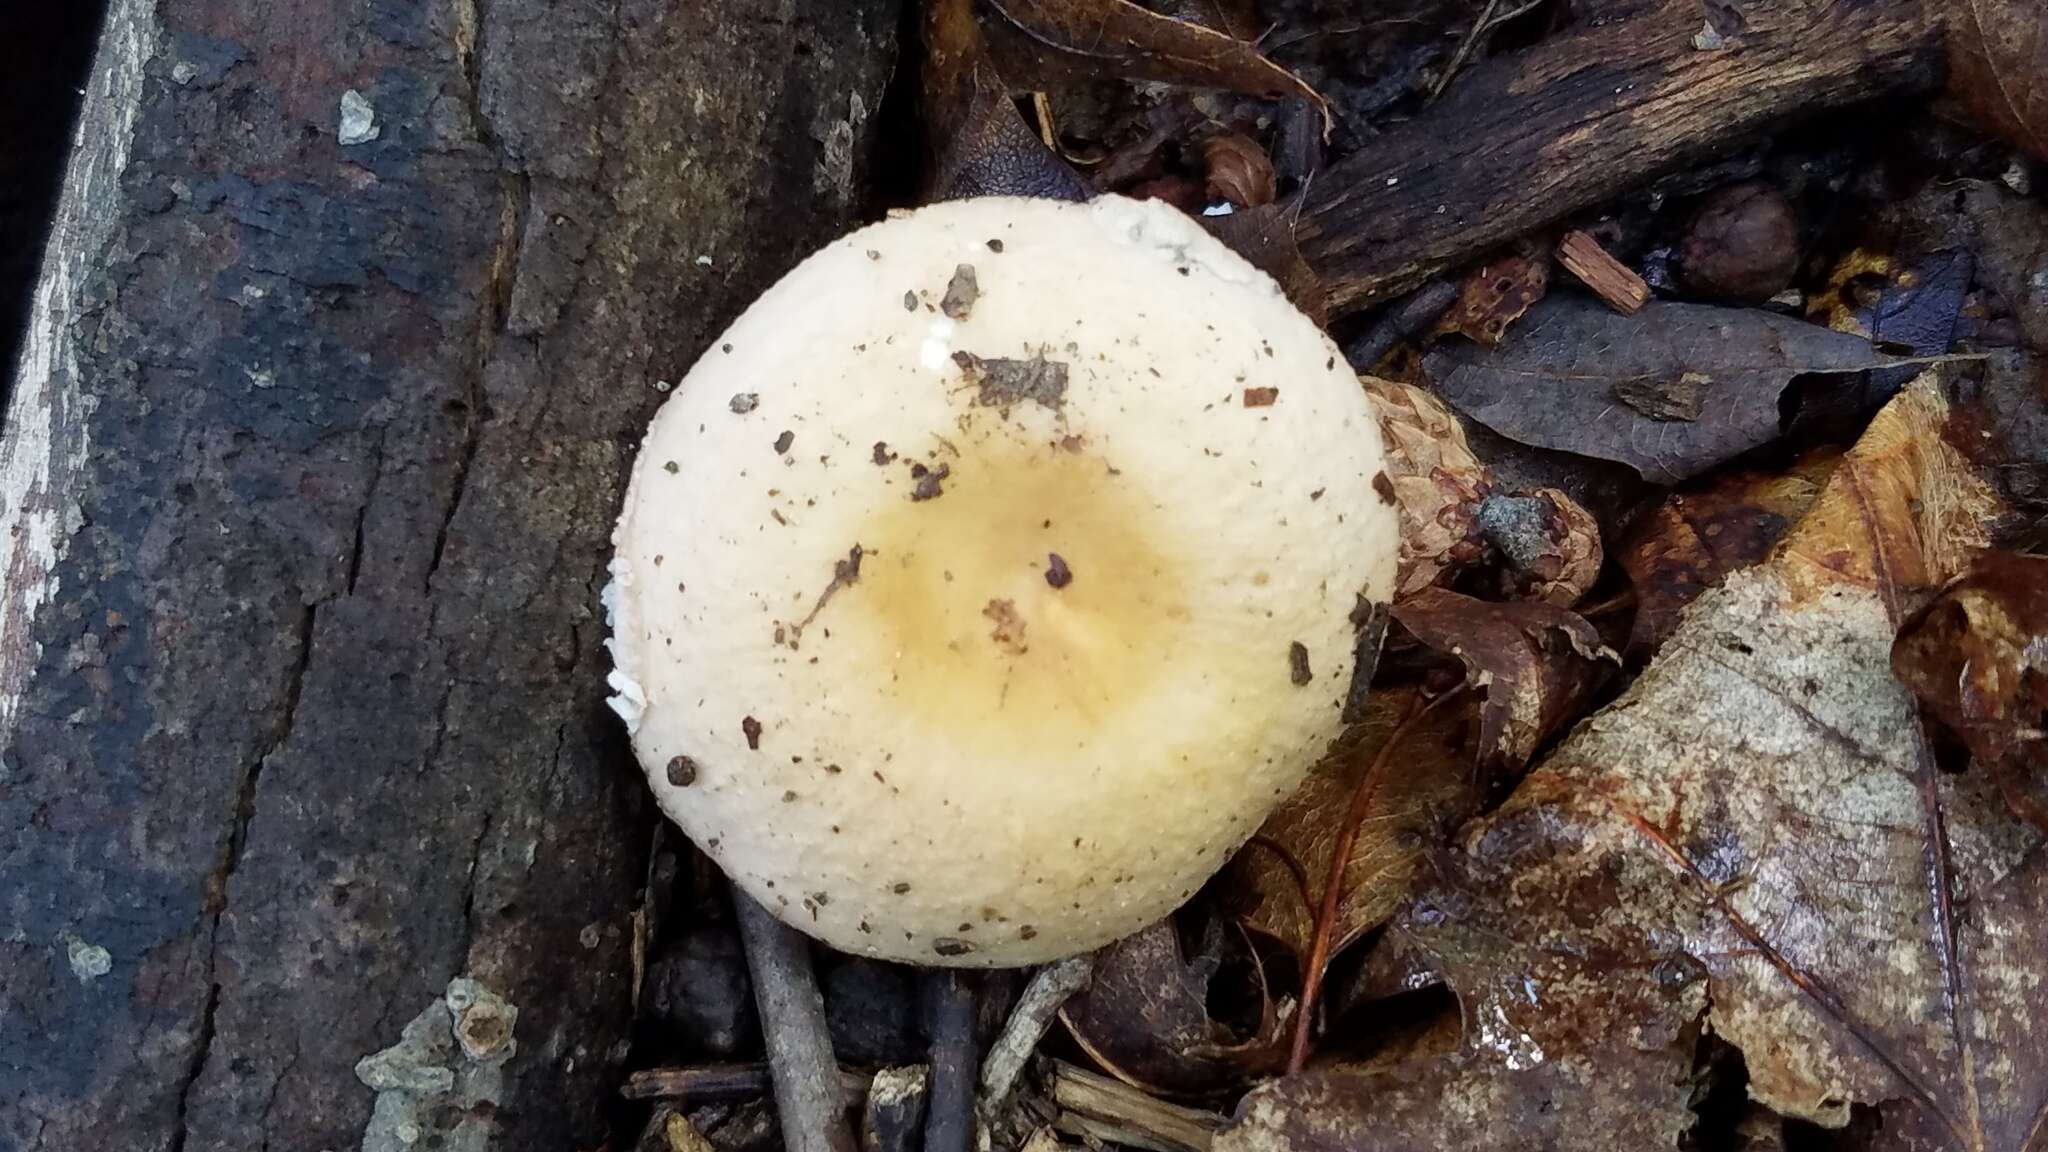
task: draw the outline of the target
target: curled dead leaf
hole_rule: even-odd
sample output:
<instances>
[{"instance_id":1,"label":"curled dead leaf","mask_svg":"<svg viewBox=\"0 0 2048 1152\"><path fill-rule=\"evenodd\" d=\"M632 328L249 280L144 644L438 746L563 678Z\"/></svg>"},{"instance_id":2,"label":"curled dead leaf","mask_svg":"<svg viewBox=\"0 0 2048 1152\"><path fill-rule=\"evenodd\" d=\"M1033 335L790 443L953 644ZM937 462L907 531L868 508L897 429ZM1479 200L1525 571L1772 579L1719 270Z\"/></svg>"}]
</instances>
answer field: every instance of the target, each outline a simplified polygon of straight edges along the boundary
<instances>
[{"instance_id":1,"label":"curled dead leaf","mask_svg":"<svg viewBox=\"0 0 2048 1152\"><path fill-rule=\"evenodd\" d=\"M1348 808L1390 740L1399 734L1398 771L1384 773L1351 846L1329 949L1332 956L1393 914L1411 888L1422 849L1479 808L1484 796L1472 757L1473 723L1470 711L1439 709L1402 731L1402 721L1417 712L1421 696L1413 687L1372 692L1351 744L1329 756L1271 816L1225 870L1221 889L1225 903L1247 929L1281 944L1304 962L1312 950L1317 920Z\"/></svg>"},{"instance_id":2,"label":"curled dead leaf","mask_svg":"<svg viewBox=\"0 0 2048 1152\"><path fill-rule=\"evenodd\" d=\"M1202 153L1206 174L1206 189L1211 199L1227 201L1239 209L1258 207L1272 203L1276 194L1276 179L1272 163L1265 150L1240 133L1226 131L1209 137L1202 143Z\"/></svg>"},{"instance_id":3,"label":"curled dead leaf","mask_svg":"<svg viewBox=\"0 0 2048 1152\"><path fill-rule=\"evenodd\" d=\"M1459 661L1467 684L1478 691L1482 700L1476 758L1480 767L1513 774L1528 762L1545 740L1575 716L1606 674L1619 667L1620 660L1585 619L1565 609L1537 601L1489 602L1433 587L1394 604L1393 619L1420 643Z\"/></svg>"},{"instance_id":4,"label":"curled dead leaf","mask_svg":"<svg viewBox=\"0 0 2048 1152\"><path fill-rule=\"evenodd\" d=\"M1552 487L1517 495L1495 492L1481 501L1474 516L1484 538L1505 558L1513 571L1509 592L1566 608L1580 600L1598 579L1605 559L1598 521L1566 493Z\"/></svg>"},{"instance_id":5,"label":"curled dead leaf","mask_svg":"<svg viewBox=\"0 0 2048 1152\"><path fill-rule=\"evenodd\" d=\"M2048 558L1991 552L1904 623L1891 650L1891 666L1900 679L1940 721L1962 738L1980 767L1994 774L2014 811L2048 832Z\"/></svg>"},{"instance_id":6,"label":"curled dead leaf","mask_svg":"<svg viewBox=\"0 0 2048 1152\"><path fill-rule=\"evenodd\" d=\"M1070 1033L1098 1062L1121 1078L1156 1095L1206 1092L1276 1070L1284 1056L1279 1043L1283 1022L1268 999L1254 1034L1242 1038L1213 1018L1209 1010L1210 986L1220 971L1226 942L1222 921L1210 920L1199 955L1185 956L1175 921L1171 917L1101 950L1096 956L1093 979L1088 987L1067 1002L1060 1014Z\"/></svg>"}]
</instances>

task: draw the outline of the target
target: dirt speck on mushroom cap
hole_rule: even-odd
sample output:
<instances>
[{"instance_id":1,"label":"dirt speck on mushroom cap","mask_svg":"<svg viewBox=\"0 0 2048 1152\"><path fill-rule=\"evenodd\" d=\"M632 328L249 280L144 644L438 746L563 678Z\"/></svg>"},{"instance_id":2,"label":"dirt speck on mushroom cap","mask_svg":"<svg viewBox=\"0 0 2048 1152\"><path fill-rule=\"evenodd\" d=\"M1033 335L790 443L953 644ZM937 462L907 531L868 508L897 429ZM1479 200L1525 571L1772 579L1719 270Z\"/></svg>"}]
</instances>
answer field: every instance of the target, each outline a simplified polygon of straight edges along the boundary
<instances>
[{"instance_id":1,"label":"dirt speck on mushroom cap","mask_svg":"<svg viewBox=\"0 0 2048 1152\"><path fill-rule=\"evenodd\" d=\"M1347 615L1359 593L1382 601L1391 589L1395 525L1370 485L1382 462L1375 419L1334 348L1264 277L1170 208L1107 197L1088 205L1012 200L954 201L895 218L827 247L763 297L720 339L735 351L699 362L656 417L621 517L615 655L648 697L633 743L664 809L748 890L824 893L791 922L846 951L924 963L1021 965L1093 948L1165 914L1229 855L1336 735L1355 642ZM1040 359L1066 367L1059 401L984 405L978 365ZM842 585L801 631L801 649L771 642L806 620L851 541L865 548L858 582ZM938 302L966 262L976 266L977 297L960 317L904 304L904 293ZM763 459L761 428L847 449ZM1022 930L977 939L972 953L947 947L989 910ZM1300 687L1273 658L1300 643L1315 677ZM733 717L774 718L753 752ZM941 494L918 500L913 466L945 477ZM670 785L666 766L680 755L699 767L689 787ZM1246 410L1243 389L1283 388L1284 402ZM746 422L723 412L741 390L759 397ZM1129 876L1110 900L1098 877ZM1053 554L1071 578L1048 579Z\"/></svg>"}]
</instances>

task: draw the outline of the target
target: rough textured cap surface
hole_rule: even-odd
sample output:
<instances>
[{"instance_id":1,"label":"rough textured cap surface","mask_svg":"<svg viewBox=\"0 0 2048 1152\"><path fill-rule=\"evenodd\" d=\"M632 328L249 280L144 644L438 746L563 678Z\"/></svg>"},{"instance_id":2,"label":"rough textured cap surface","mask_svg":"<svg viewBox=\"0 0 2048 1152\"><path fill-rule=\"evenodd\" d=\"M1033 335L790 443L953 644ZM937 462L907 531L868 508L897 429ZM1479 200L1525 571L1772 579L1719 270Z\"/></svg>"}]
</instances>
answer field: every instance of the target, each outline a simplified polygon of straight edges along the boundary
<instances>
[{"instance_id":1,"label":"rough textured cap surface","mask_svg":"<svg viewBox=\"0 0 2048 1152\"><path fill-rule=\"evenodd\" d=\"M1384 600L1395 575L1396 529L1373 411L1339 351L1258 272L1172 208L1106 196L1088 205L1002 198L940 203L851 234L807 260L754 304L692 370L657 416L639 456L617 534L612 588L615 699L663 809L748 892L787 921L848 952L933 964L1020 965L1088 950L1136 930L1177 907L1244 841L1338 734L1353 670L1357 600Z\"/></svg>"}]
</instances>

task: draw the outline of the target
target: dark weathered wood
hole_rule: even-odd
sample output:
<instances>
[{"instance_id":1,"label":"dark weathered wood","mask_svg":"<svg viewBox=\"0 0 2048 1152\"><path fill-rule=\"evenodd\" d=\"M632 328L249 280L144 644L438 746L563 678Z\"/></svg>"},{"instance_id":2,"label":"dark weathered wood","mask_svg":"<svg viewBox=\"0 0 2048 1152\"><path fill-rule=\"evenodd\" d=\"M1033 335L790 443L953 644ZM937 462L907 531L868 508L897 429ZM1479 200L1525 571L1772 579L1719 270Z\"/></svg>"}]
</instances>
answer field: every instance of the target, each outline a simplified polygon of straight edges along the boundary
<instances>
[{"instance_id":1,"label":"dark weathered wood","mask_svg":"<svg viewBox=\"0 0 2048 1152\"><path fill-rule=\"evenodd\" d=\"M632 908L648 842L643 787L605 706L599 585L632 446L661 392L751 295L851 218L899 17L890 1L783 0L115 0L0 453L0 1150L343 1148L594 1148L626 1048ZM348 91L374 110L375 140L339 140Z\"/></svg>"},{"instance_id":2,"label":"dark weathered wood","mask_svg":"<svg viewBox=\"0 0 2048 1152\"><path fill-rule=\"evenodd\" d=\"M976 1032L978 1003L976 974L958 969L937 969L926 972L927 1030L930 1037L929 1077L924 1132L924 1152L966 1152L976 1144L976 1083L980 1054Z\"/></svg>"},{"instance_id":3,"label":"dark weathered wood","mask_svg":"<svg viewBox=\"0 0 2048 1152\"><path fill-rule=\"evenodd\" d=\"M631 1073L619 1093L626 1099L665 1099L689 1104L733 1102L761 1098L771 1093L771 1070L766 1063L647 1068ZM837 1073L843 1105L848 1108L856 1106L866 1097L873 1079L873 1075L841 1068Z\"/></svg>"},{"instance_id":4,"label":"dark weathered wood","mask_svg":"<svg viewBox=\"0 0 2048 1152\"><path fill-rule=\"evenodd\" d=\"M1461 71L1441 102L1315 177L1297 236L1303 255L1325 280L1333 312L1354 309L1413 287L1437 272L1608 199L1673 165L1753 142L1760 131L1797 117L1891 93L1931 86L1939 75L1940 35L1919 0L1801 0L1739 6L1748 27L1714 50L1693 46L1704 25L1700 0L1607 0L1578 7L1580 29Z\"/></svg>"}]
</instances>

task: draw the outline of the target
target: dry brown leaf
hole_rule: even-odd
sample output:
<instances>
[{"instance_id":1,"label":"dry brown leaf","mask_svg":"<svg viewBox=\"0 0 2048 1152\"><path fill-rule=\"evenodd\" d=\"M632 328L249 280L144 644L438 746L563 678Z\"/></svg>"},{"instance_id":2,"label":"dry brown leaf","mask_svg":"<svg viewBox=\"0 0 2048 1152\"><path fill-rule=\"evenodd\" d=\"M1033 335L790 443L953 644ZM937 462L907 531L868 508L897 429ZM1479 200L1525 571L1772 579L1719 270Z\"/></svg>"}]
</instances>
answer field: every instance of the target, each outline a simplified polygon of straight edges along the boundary
<instances>
[{"instance_id":1,"label":"dry brown leaf","mask_svg":"<svg viewBox=\"0 0 2048 1152\"><path fill-rule=\"evenodd\" d=\"M1436 392L1460 412L1519 443L1625 463L1653 483L1676 484L1780 436L1780 396L1801 376L1846 375L1888 363L1866 340L1764 311L1655 301L1633 315L1618 314L1590 297L1550 296L1534 307L1497 351L1448 342L1425 359L1425 369Z\"/></svg>"},{"instance_id":2,"label":"dry brown leaf","mask_svg":"<svg viewBox=\"0 0 2048 1152\"><path fill-rule=\"evenodd\" d=\"M1489 261L1467 275L1460 288L1459 297L1438 321L1435 335L1458 334L1490 348L1498 346L1509 327L1547 294L1550 278L1550 264L1544 257L1512 254Z\"/></svg>"},{"instance_id":3,"label":"dry brown leaf","mask_svg":"<svg viewBox=\"0 0 2048 1152\"><path fill-rule=\"evenodd\" d=\"M1908 602L1964 568L1998 509L1990 489L1943 437L1949 410L1940 390L1923 380L1892 401L1842 462L1810 512L1767 562L1700 598L1640 680L1616 704L1584 723L1497 812L1467 831L1465 857L1396 926L1401 936L1430 954L1461 999L1467 1046L1452 1064L1409 1069L1407 1087L1340 1083L1334 1075L1253 1094L1218 1152L1429 1146L1670 1147L1669 1132L1617 1138L1606 1124L1677 1115L1655 1090L1668 1041L1700 1007L1706 1027L1744 1052L1750 1098L1787 1116L1840 1126L1854 1104L1881 1104L1892 1130L1956 1152L2029 1152L2048 1128L2048 988L2039 977L2048 946L2048 851L2041 834L2008 811L1985 773L1940 773L1886 657ZM1475 1131L1465 1101L1489 1107ZM1420 1100L1456 1101L1431 1115Z\"/></svg>"},{"instance_id":4,"label":"dry brown leaf","mask_svg":"<svg viewBox=\"0 0 2048 1152\"><path fill-rule=\"evenodd\" d=\"M1322 97L1297 76L1267 59L1250 43L1192 23L1155 13L1127 0L986 0L987 7L1050 67L1078 67L1094 75L1106 74L1191 87L1221 89L1266 99L1300 98L1313 104L1328 121L1328 108Z\"/></svg>"},{"instance_id":5,"label":"dry brown leaf","mask_svg":"<svg viewBox=\"0 0 2048 1152\"><path fill-rule=\"evenodd\" d=\"M1464 669L1466 681L1483 696L1477 757L1481 768L1516 772L1531 759L1544 741L1575 716L1606 672L1619 666L1619 658L1603 644L1597 631L1580 616L1552 605L1531 601L1496 603L1484 601L1434 587L1396 603L1392 611L1396 622L1423 645L1457 659Z\"/></svg>"},{"instance_id":6,"label":"dry brown leaf","mask_svg":"<svg viewBox=\"0 0 2048 1152\"><path fill-rule=\"evenodd\" d=\"M1679 623L1684 609L1728 572L1758 564L1814 503L1841 455L1838 449L1823 448L1807 454L1784 473L1741 471L1717 473L1698 484L1677 490L1635 528L1617 552L1617 560L1633 582L1637 607L1627 651L1632 662L1647 659Z\"/></svg>"},{"instance_id":7,"label":"dry brown leaf","mask_svg":"<svg viewBox=\"0 0 2048 1152\"><path fill-rule=\"evenodd\" d=\"M1008 89L988 59L973 9L973 0L930 0L922 12L925 59L922 81L925 124L932 154L925 182L925 198L932 201L987 195L1031 196L1079 201L1090 197L1086 185L1024 122L1009 97Z\"/></svg>"},{"instance_id":8,"label":"dry brown leaf","mask_svg":"<svg viewBox=\"0 0 2048 1152\"><path fill-rule=\"evenodd\" d=\"M1499 785L1512 780L1546 738L1576 715L1605 672L1619 663L1583 618L1539 602L1488 603L1441 589L1427 589L1395 604L1394 617L1418 641L1456 663L1473 692L1403 728L1402 721L1419 710L1414 687L1377 691L1368 699L1366 718L1352 743L1326 761L1266 823L1225 874L1226 893L1246 927L1308 957L1324 892L1354 793L1376 761L1385 760L1372 802L1349 853L1331 936L1331 956L1386 919L1410 891L1422 851L1481 807ZM1383 758L1389 738L1401 743Z\"/></svg>"},{"instance_id":9,"label":"dry brown leaf","mask_svg":"<svg viewBox=\"0 0 2048 1152\"><path fill-rule=\"evenodd\" d=\"M1399 520L1400 542L1396 598L1430 587L1449 572L1478 563L1488 548L1476 519L1478 503L1494 487L1492 475L1470 450L1460 422L1436 397L1420 387L1370 376L1360 377L1374 408L1387 454L1388 482Z\"/></svg>"},{"instance_id":10,"label":"dry brown leaf","mask_svg":"<svg viewBox=\"0 0 2048 1152\"><path fill-rule=\"evenodd\" d=\"M2048 10L2036 0L1945 0L1952 88L1984 126L2040 159L2048 160Z\"/></svg>"},{"instance_id":11,"label":"dry brown leaf","mask_svg":"<svg viewBox=\"0 0 2048 1152\"><path fill-rule=\"evenodd\" d=\"M1205 1092L1277 1070L1284 1057L1281 1019L1268 1006L1255 1036L1238 1037L1211 1016L1208 1005L1210 986L1221 965L1223 923L1212 920L1200 955L1186 957L1174 920L1169 918L1098 952L1090 985L1067 1002L1060 1015L1075 1040L1106 1069L1151 1093L1173 1095Z\"/></svg>"},{"instance_id":12,"label":"dry brown leaf","mask_svg":"<svg viewBox=\"0 0 2048 1152\"><path fill-rule=\"evenodd\" d=\"M1283 945L1299 958L1311 955L1317 915L1347 809L1365 774L1406 717L1416 710L1417 692L1411 688L1375 690L1369 697L1353 743L1328 757L1269 819L1226 868L1221 880L1223 901L1248 929ZM1470 712L1445 707L1407 729L1351 849L1330 947L1333 955L1390 916L1412 888L1423 847L1478 810L1485 794L1473 764L1474 721Z\"/></svg>"},{"instance_id":13,"label":"dry brown leaf","mask_svg":"<svg viewBox=\"0 0 2048 1152\"><path fill-rule=\"evenodd\" d=\"M1993 552L1980 559L1973 569L1905 623L1891 649L1891 668L1935 716L1961 737L1980 767L1995 774L2014 811L2048 832L2048 558Z\"/></svg>"}]
</instances>

